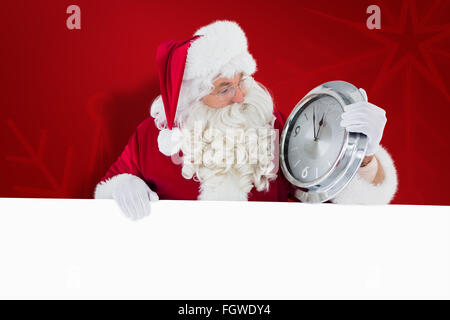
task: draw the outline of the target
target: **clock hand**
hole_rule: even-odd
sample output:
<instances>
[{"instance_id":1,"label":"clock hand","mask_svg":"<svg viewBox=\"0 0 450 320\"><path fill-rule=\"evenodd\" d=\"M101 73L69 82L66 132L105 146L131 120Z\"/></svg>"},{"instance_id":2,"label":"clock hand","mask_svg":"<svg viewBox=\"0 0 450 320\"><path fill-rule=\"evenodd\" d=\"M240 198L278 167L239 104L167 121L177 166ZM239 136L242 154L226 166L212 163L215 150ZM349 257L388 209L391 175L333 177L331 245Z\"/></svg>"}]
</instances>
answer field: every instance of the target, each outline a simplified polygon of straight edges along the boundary
<instances>
[{"instance_id":1,"label":"clock hand","mask_svg":"<svg viewBox=\"0 0 450 320\"><path fill-rule=\"evenodd\" d=\"M316 124L315 115L315 105L313 108L313 124L314 136L314 140L316 140L316 131L315 122Z\"/></svg>"},{"instance_id":2,"label":"clock hand","mask_svg":"<svg viewBox=\"0 0 450 320\"><path fill-rule=\"evenodd\" d=\"M320 121L319 120L319 124L318 133L317 131L316 139L319 139L320 130L323 125L325 114L326 113L324 113Z\"/></svg>"}]
</instances>

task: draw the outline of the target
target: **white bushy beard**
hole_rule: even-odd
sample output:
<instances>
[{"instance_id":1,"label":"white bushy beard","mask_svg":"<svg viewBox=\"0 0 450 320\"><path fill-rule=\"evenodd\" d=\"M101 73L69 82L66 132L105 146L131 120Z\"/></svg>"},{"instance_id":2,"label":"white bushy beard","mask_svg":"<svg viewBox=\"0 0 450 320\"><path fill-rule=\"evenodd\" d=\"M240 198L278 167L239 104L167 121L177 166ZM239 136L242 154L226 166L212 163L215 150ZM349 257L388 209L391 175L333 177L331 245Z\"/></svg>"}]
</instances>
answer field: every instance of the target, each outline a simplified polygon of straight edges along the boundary
<instances>
[{"instance_id":1,"label":"white bushy beard","mask_svg":"<svg viewBox=\"0 0 450 320\"><path fill-rule=\"evenodd\" d=\"M274 130L273 102L271 97L265 88L253 81L247 89L247 94L243 103L236 103L220 108L212 108L200 101L192 103L185 118L182 123L183 142L181 148L183 154L182 165L182 174L184 178L199 181L201 185L198 200L248 200L248 194L254 186L257 191L268 191L270 181L276 178L275 163L277 134Z\"/></svg>"}]
</instances>

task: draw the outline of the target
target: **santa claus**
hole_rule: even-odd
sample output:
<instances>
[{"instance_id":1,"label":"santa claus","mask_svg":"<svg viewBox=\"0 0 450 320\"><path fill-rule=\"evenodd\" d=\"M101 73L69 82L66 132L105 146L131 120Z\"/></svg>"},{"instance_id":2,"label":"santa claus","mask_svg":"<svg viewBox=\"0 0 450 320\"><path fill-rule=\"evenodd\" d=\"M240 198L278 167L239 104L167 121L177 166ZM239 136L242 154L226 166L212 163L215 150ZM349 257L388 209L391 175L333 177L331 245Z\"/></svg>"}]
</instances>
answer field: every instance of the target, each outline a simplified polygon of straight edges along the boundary
<instances>
[{"instance_id":1,"label":"santa claus","mask_svg":"<svg viewBox=\"0 0 450 320\"><path fill-rule=\"evenodd\" d=\"M205 200L298 201L295 196L295 189L278 170L278 136L275 130L282 130L285 119L284 115L274 110L273 100L266 88L251 77L256 72L256 62L248 51L247 38L238 24L230 21L217 21L200 29L189 39L178 41L165 41L157 48L157 61L161 93L152 104L149 117L138 126L122 153L96 187L94 198L114 198L126 216L132 219L138 219L150 214L150 202L158 199ZM391 201L397 189L397 174L390 155L379 145L386 122L385 111L371 103L365 102L348 106L342 117L341 125L349 131L362 132L368 136L369 144L363 163L352 181L330 202L361 204L385 204Z\"/></svg>"}]
</instances>

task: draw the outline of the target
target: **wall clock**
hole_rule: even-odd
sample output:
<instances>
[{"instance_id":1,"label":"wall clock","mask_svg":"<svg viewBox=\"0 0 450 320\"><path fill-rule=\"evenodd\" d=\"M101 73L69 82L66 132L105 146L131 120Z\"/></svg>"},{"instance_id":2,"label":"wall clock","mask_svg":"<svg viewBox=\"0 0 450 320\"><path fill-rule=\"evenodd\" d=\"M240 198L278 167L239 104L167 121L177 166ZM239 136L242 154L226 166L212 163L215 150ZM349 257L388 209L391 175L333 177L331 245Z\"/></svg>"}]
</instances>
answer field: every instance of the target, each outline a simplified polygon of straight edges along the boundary
<instances>
[{"instance_id":1,"label":"wall clock","mask_svg":"<svg viewBox=\"0 0 450 320\"><path fill-rule=\"evenodd\" d=\"M364 97L356 86L344 81L331 81L318 86L308 93L295 107L288 118L282 132L280 142L280 161L282 170L288 181L297 187L296 196L300 201L309 203L324 202L333 198L351 181L361 164L367 148L367 136L361 133L348 132L345 128L340 126L341 115L344 111L344 106L354 103L364 101Z\"/></svg>"}]
</instances>

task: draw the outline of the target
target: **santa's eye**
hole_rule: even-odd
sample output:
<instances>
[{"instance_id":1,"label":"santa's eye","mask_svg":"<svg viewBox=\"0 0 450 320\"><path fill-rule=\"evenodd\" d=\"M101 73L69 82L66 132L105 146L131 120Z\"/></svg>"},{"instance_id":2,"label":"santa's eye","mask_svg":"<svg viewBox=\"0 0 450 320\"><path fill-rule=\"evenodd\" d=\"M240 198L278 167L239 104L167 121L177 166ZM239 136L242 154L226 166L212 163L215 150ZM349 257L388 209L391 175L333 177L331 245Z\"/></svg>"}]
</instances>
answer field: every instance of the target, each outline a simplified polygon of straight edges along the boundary
<instances>
[{"instance_id":1,"label":"santa's eye","mask_svg":"<svg viewBox=\"0 0 450 320\"><path fill-rule=\"evenodd\" d=\"M227 88L219 92L221 94L226 94L231 90L230 87Z\"/></svg>"}]
</instances>

